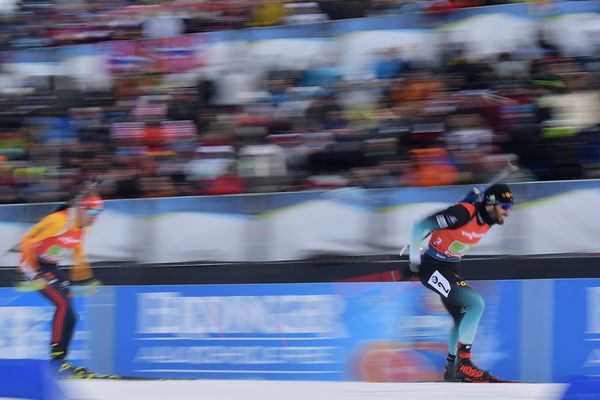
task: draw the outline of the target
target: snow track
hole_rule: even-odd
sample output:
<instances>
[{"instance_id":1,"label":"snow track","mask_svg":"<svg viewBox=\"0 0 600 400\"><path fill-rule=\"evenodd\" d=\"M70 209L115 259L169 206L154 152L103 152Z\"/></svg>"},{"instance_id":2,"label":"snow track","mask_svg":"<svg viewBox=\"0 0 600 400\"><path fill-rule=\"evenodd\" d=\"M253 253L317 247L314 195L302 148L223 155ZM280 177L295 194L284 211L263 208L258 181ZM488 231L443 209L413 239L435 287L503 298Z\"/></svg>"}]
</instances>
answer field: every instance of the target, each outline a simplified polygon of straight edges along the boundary
<instances>
[{"instance_id":1,"label":"snow track","mask_svg":"<svg viewBox=\"0 0 600 400\"><path fill-rule=\"evenodd\" d=\"M193 400L201 399L220 400L244 400L248 399L267 400L334 400L338 399L351 400L357 399L380 400L416 399L423 400L464 400L468 399L489 400L559 400L566 389L566 385L556 384L532 384L516 383L494 384L475 384L432 382L428 383L380 383L344 382L271 381L197 380L193 381L69 381L62 384L69 396L69 400Z\"/></svg>"}]
</instances>

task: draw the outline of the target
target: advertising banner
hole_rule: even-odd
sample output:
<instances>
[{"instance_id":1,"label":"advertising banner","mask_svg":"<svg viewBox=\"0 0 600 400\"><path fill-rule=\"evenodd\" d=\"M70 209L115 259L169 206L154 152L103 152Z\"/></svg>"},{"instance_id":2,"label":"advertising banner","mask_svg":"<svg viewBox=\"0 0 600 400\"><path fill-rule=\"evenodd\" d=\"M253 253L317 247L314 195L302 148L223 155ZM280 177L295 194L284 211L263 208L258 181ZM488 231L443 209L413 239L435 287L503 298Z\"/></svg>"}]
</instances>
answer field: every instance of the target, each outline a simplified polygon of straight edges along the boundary
<instances>
[{"instance_id":1,"label":"advertising banner","mask_svg":"<svg viewBox=\"0 0 600 400\"><path fill-rule=\"evenodd\" d=\"M411 381L435 381L440 379L447 352L447 339L452 323L438 296L417 282L365 283L142 286L106 286L91 294L76 288L74 300L79 319L69 354L69 360L101 373L156 378L308 380ZM596 375L600 364L600 351L597 347L600 331L600 315L597 311L600 280L478 281L471 284L485 299L486 305L473 346L474 362L503 379L542 382L561 381L573 376ZM54 307L37 292L18 292L9 287L0 291L0 359L47 359Z\"/></svg>"},{"instance_id":2,"label":"advertising banner","mask_svg":"<svg viewBox=\"0 0 600 400\"><path fill-rule=\"evenodd\" d=\"M223 196L195 196L171 198L106 200L106 211L94 225L86 241L86 252L91 262L129 261L138 263L229 262L304 260L325 255L344 255L397 254L402 245L409 242L413 225L417 220L449 206L466 194L470 187L454 187L404 188L384 190L362 190L360 196L333 195L327 192L313 191L287 193ZM485 238L470 251L468 255L533 255L567 253L597 253L600 228L595 222L600 211L593 206L599 201L598 180L587 181L516 183L511 185L517 202L512 215L502 228L493 228ZM7 251L38 220L55 208L54 204L0 205L0 250ZM17 265L19 253L8 253L0 262L7 267ZM574 223L580 229L572 229Z\"/></svg>"},{"instance_id":3,"label":"advertising banner","mask_svg":"<svg viewBox=\"0 0 600 400\"><path fill-rule=\"evenodd\" d=\"M574 376L600 376L600 279L574 279L572 280L557 280L554 284L554 300L553 305L554 327L553 353L555 357L553 361L553 379L559 381L566 380Z\"/></svg>"},{"instance_id":4,"label":"advertising banner","mask_svg":"<svg viewBox=\"0 0 600 400\"><path fill-rule=\"evenodd\" d=\"M425 289L420 283L353 283L319 284L160 286L119 287L115 301L119 306L116 311L115 363L118 374L133 376L179 378L228 379L338 380L393 381L434 381L440 379L447 351L446 341L452 323L437 295ZM477 287L487 301L488 309L481 323L475 345L479 361L486 367L513 379L517 377L518 316L518 282L483 282Z\"/></svg>"},{"instance_id":5,"label":"advertising banner","mask_svg":"<svg viewBox=\"0 0 600 400\"><path fill-rule=\"evenodd\" d=\"M20 292L12 288L0 288L0 359L49 359L51 334L52 328L51 324L55 309L51 302L37 292ZM78 321L69 353L69 360L78 365L84 365L90 357L90 334L87 328L86 315L86 308L87 298L82 296L73 297L74 304L78 317Z\"/></svg>"}]
</instances>

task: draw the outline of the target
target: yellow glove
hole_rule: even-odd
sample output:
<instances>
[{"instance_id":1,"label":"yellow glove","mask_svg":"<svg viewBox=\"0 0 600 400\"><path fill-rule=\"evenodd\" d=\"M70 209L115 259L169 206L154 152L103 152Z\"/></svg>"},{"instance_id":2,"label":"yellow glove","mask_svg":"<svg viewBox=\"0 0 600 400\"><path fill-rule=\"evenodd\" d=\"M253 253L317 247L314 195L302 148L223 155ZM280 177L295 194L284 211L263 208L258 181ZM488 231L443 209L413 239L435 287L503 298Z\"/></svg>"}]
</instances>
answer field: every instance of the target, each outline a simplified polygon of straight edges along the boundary
<instances>
[{"instance_id":1,"label":"yellow glove","mask_svg":"<svg viewBox=\"0 0 600 400\"><path fill-rule=\"evenodd\" d=\"M90 278L92 279L87 279L82 281L72 282L73 285L72 289L76 297L90 295L96 293L100 288L103 284L101 281L95 278Z\"/></svg>"},{"instance_id":2,"label":"yellow glove","mask_svg":"<svg viewBox=\"0 0 600 400\"><path fill-rule=\"evenodd\" d=\"M15 285L15 290L22 292L26 292L43 290L49 283L45 276L41 274L37 274L31 279L17 282Z\"/></svg>"}]
</instances>

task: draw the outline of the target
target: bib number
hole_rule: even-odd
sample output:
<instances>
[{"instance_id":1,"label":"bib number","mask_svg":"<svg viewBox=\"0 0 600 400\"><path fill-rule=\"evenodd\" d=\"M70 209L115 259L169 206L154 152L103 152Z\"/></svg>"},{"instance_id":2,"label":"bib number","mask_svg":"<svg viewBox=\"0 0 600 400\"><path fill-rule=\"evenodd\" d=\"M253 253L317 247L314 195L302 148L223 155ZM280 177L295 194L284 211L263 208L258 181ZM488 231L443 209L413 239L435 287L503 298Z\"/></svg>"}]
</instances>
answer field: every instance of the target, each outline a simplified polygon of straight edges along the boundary
<instances>
[{"instance_id":1,"label":"bib number","mask_svg":"<svg viewBox=\"0 0 600 400\"><path fill-rule=\"evenodd\" d=\"M430 285L437 291L442 295L447 298L450 292L451 287L447 279L440 273L436 270L431 276L428 281L429 286Z\"/></svg>"}]
</instances>

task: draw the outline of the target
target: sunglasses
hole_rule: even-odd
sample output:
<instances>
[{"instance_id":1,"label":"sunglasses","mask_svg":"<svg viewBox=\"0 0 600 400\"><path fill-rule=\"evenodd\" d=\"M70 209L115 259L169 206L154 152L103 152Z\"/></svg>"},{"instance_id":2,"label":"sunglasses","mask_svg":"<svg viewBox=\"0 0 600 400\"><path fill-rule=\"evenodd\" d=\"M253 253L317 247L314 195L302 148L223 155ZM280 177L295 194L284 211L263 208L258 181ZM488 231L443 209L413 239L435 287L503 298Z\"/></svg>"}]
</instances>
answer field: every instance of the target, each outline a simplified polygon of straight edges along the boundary
<instances>
[{"instance_id":1,"label":"sunglasses","mask_svg":"<svg viewBox=\"0 0 600 400\"><path fill-rule=\"evenodd\" d=\"M511 203L500 203L500 204L502 208L502 209L507 210L511 210L513 206L513 204Z\"/></svg>"},{"instance_id":2,"label":"sunglasses","mask_svg":"<svg viewBox=\"0 0 600 400\"><path fill-rule=\"evenodd\" d=\"M86 209L86 213L91 216L96 216L102 213L103 210L99 209Z\"/></svg>"}]
</instances>

